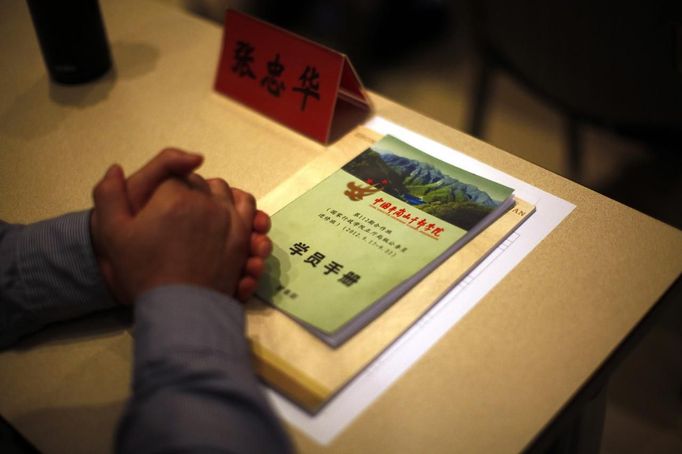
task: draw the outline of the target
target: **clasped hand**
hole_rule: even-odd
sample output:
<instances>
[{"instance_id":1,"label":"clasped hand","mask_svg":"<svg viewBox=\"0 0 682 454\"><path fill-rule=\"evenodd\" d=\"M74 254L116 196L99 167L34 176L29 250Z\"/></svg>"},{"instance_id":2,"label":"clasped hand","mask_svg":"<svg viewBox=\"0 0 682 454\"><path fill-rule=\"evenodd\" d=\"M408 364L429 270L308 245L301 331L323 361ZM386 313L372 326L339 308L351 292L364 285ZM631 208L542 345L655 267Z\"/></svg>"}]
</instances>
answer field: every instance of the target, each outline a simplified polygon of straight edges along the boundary
<instances>
[{"instance_id":1,"label":"clasped hand","mask_svg":"<svg viewBox=\"0 0 682 454\"><path fill-rule=\"evenodd\" d=\"M158 286L172 284L190 284L209 288L245 301L253 294L272 246L268 237L269 217L257 209L254 197L248 193L231 187L222 179L205 180L193 172L202 162L201 156L167 148L126 181L122 170L118 165L111 166L94 190L93 195L95 205L91 219L91 230L95 252L105 280L120 302L131 302L142 293Z\"/></svg>"}]
</instances>

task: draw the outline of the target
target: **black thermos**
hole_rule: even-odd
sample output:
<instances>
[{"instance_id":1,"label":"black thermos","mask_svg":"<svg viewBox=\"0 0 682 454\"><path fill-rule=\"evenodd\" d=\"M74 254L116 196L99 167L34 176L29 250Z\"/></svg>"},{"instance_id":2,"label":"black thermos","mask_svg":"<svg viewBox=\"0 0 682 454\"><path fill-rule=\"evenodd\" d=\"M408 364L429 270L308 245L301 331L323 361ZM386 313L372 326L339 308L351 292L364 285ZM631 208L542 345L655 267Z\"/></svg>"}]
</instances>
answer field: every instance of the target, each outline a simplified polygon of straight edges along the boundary
<instances>
[{"instance_id":1,"label":"black thermos","mask_svg":"<svg viewBox=\"0 0 682 454\"><path fill-rule=\"evenodd\" d=\"M111 58L105 30L97 0L27 0L45 62L51 79L57 82L67 84L76 84L93 80L108 71L111 66Z\"/></svg>"}]
</instances>

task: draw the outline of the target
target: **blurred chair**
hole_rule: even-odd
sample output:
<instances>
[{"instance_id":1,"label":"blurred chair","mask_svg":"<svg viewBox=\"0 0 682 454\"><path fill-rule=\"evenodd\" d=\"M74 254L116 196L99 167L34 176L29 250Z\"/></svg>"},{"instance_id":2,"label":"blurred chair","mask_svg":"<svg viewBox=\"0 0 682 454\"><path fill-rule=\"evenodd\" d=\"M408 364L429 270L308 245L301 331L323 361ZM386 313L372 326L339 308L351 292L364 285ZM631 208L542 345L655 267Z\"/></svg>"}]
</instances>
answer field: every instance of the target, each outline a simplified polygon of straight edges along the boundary
<instances>
[{"instance_id":1,"label":"blurred chair","mask_svg":"<svg viewBox=\"0 0 682 454\"><path fill-rule=\"evenodd\" d=\"M579 180L581 165L580 126L586 124L604 127L631 138L644 141L653 149L667 153L682 147L682 2L653 0L645 2L576 0L569 2L481 0L472 2L475 36L482 58L475 90L474 106L469 126L472 135L481 136L484 132L486 107L491 89L492 77L496 71L504 71L562 112L565 117L568 152L568 176Z\"/></svg>"}]
</instances>

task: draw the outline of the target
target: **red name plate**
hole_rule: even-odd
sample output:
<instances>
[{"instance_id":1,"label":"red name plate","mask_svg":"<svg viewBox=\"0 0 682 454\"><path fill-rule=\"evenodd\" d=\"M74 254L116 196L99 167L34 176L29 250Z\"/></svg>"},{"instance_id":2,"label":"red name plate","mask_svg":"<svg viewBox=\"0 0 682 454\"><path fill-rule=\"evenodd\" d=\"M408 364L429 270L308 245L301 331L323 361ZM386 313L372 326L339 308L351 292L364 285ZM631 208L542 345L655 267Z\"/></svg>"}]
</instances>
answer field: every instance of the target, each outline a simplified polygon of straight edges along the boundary
<instances>
[{"instance_id":1,"label":"red name plate","mask_svg":"<svg viewBox=\"0 0 682 454\"><path fill-rule=\"evenodd\" d=\"M341 99L364 109L370 110L370 102L358 77L346 56L297 35L234 10L226 12L222 51L215 83L216 90L312 138L324 143L328 141L337 100Z\"/></svg>"}]
</instances>

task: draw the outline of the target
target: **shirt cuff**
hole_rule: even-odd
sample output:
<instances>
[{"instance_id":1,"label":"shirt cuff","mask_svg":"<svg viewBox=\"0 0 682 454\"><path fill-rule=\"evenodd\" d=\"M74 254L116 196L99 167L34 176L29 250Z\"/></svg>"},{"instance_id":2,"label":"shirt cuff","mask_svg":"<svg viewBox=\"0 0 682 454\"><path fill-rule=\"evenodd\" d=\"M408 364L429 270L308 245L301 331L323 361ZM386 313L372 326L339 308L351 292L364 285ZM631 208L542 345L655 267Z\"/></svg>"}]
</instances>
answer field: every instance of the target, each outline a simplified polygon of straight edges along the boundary
<instances>
[{"instance_id":1,"label":"shirt cuff","mask_svg":"<svg viewBox=\"0 0 682 454\"><path fill-rule=\"evenodd\" d=\"M168 285L155 288L140 295L135 302L135 358L137 362L153 361L171 356L195 352L202 352L216 354L238 361L249 360L249 348L244 336L244 311L241 304L227 295L202 287L187 285Z\"/></svg>"},{"instance_id":2,"label":"shirt cuff","mask_svg":"<svg viewBox=\"0 0 682 454\"><path fill-rule=\"evenodd\" d=\"M114 307L115 303L104 282L92 246L90 232L90 210L68 214L25 226L19 234L17 249L18 274L27 310L38 320L46 323L76 317L93 311Z\"/></svg>"}]
</instances>

